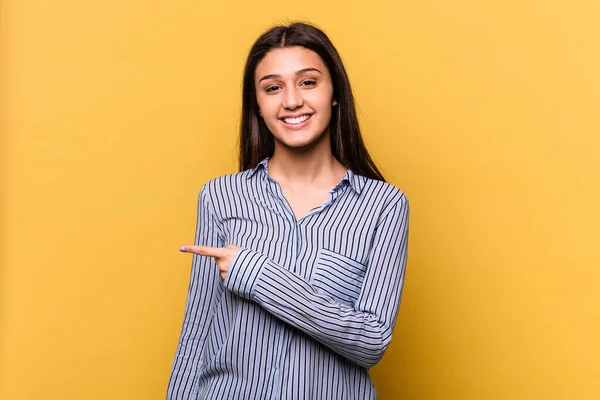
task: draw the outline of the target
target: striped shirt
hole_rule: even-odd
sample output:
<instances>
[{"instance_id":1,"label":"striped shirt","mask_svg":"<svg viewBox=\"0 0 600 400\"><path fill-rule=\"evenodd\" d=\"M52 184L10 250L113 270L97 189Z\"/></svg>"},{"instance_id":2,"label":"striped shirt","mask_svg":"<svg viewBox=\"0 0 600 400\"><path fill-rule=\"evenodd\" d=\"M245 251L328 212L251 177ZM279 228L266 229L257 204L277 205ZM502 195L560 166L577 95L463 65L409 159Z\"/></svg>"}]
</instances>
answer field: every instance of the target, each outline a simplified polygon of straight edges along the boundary
<instances>
[{"instance_id":1,"label":"striped shirt","mask_svg":"<svg viewBox=\"0 0 600 400\"><path fill-rule=\"evenodd\" d=\"M400 303L406 266L409 210L406 196L395 186L354 173L350 168L329 194L327 200L297 220L278 183L269 176L267 156L255 168L214 178L200 189L195 244L216 247L232 244L243 247L235 253L223 283L213 257L194 255L183 325L167 389L167 399L375 399L377 393L367 370L380 360L390 342Z\"/></svg>"}]
</instances>

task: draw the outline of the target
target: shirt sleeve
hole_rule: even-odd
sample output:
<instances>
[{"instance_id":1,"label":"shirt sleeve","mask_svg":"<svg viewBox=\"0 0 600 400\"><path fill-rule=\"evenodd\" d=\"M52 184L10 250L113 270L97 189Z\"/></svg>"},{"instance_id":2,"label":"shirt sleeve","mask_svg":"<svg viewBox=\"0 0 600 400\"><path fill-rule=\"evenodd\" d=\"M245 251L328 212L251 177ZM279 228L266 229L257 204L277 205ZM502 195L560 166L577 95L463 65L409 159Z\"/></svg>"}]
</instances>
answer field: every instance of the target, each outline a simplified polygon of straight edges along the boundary
<instances>
[{"instance_id":1,"label":"shirt sleeve","mask_svg":"<svg viewBox=\"0 0 600 400\"><path fill-rule=\"evenodd\" d=\"M192 399L197 372L204 349L205 340L214 309L214 302L224 290L214 258L201 256L193 254L191 272L183 324L172 368L167 391L167 399ZM217 247L223 247L223 242L219 238L218 229L210 205L206 189L204 185L199 193L196 229L194 244L199 245Z\"/></svg>"},{"instance_id":2,"label":"shirt sleeve","mask_svg":"<svg viewBox=\"0 0 600 400\"><path fill-rule=\"evenodd\" d=\"M384 215L378 223L372 248L369 257L369 263L358 299L353 307L336 302L331 296L319 292L304 278L278 265L266 256L248 248L239 249L232 261L224 285L235 294L256 302L275 316L309 335L344 357L368 369L379 361L390 343L399 308L406 269L409 207L407 198L403 195Z\"/></svg>"}]
</instances>

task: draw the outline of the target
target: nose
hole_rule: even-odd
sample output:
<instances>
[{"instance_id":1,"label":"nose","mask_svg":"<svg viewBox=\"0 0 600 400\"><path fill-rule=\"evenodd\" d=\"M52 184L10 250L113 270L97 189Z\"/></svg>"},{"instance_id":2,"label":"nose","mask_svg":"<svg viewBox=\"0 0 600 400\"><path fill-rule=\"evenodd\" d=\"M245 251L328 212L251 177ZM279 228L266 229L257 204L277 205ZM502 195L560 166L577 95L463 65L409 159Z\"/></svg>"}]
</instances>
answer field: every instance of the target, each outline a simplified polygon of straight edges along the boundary
<instances>
[{"instance_id":1,"label":"nose","mask_svg":"<svg viewBox=\"0 0 600 400\"><path fill-rule=\"evenodd\" d=\"M295 109L301 107L303 104L303 99L301 94L297 87L293 86L289 86L291 87L286 88L284 94L283 104L282 104L284 108L289 109Z\"/></svg>"}]
</instances>

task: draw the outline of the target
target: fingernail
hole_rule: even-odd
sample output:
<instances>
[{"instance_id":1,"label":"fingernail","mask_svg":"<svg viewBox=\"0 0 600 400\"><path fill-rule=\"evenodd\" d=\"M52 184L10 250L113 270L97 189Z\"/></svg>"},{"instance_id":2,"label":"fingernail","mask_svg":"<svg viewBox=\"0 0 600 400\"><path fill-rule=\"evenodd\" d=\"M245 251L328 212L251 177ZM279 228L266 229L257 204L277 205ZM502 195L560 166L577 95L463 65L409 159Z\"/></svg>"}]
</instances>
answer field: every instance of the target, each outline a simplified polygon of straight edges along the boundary
<instances>
[{"instance_id":1,"label":"fingernail","mask_svg":"<svg viewBox=\"0 0 600 400\"><path fill-rule=\"evenodd\" d=\"M180 249L180 251L183 251L181 252L185 251L185 246L181 246Z\"/></svg>"}]
</instances>

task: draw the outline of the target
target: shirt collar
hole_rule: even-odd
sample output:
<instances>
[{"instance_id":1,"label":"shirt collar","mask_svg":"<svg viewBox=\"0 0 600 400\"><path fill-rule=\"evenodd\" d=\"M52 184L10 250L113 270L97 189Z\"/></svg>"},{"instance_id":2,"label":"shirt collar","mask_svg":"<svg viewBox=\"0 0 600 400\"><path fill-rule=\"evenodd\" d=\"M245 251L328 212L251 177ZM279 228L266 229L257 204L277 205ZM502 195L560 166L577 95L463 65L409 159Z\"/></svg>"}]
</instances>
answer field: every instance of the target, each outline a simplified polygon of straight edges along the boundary
<instances>
[{"instance_id":1,"label":"shirt collar","mask_svg":"<svg viewBox=\"0 0 600 400\"><path fill-rule=\"evenodd\" d=\"M250 170L250 172L247 177L249 179L260 169L264 168L266 170L268 167L268 161L270 158L270 156L267 156L258 163L255 167Z\"/></svg>"},{"instance_id":2,"label":"shirt collar","mask_svg":"<svg viewBox=\"0 0 600 400\"><path fill-rule=\"evenodd\" d=\"M335 189L340 186L346 181L348 182L354 191L358 194L360 194L363 188L366 181L366 177L357 174L349 168L346 173L334 190ZM249 180L259 170L263 169L265 173L264 177L268 176L268 162L271 156L267 156L258 163L255 167L251 169L247 177Z\"/></svg>"}]
</instances>

